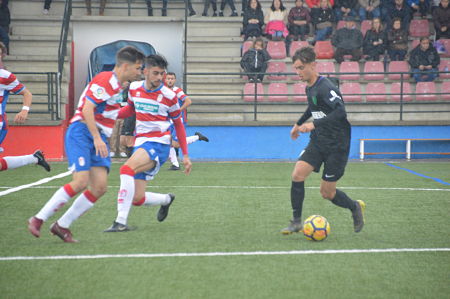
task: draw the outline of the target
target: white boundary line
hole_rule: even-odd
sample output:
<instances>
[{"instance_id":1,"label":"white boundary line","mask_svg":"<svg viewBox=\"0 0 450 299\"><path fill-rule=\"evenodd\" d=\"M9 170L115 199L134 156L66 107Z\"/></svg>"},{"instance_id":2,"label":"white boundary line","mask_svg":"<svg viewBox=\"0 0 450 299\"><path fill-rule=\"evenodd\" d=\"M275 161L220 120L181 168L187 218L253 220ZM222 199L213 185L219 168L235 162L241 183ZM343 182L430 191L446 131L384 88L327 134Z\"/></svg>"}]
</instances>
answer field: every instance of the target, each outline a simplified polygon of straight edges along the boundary
<instances>
[{"instance_id":1,"label":"white boundary line","mask_svg":"<svg viewBox=\"0 0 450 299\"><path fill-rule=\"evenodd\" d=\"M361 249L327 250L305 250L283 251L264 251L242 252L216 252L194 253L166 253L144 254L112 254L90 255L71 255L49 256L22 256L0 257L0 261L31 260L67 260L98 259L123 258L161 258L184 257L205 257L228 256L256 256L279 255L301 255L324 254L347 254L370 253L394 253L417 252L450 252L450 248L390 248L386 249Z\"/></svg>"},{"instance_id":2,"label":"white boundary line","mask_svg":"<svg viewBox=\"0 0 450 299\"><path fill-rule=\"evenodd\" d=\"M22 190L23 189L29 188L34 186L43 184L51 181L55 179L61 178L69 175L73 172L69 171L68 171L63 173L62 173L55 176L45 178L37 181L33 183L28 184L15 187L8 189L4 191L0 192L0 197L8 194L11 193Z\"/></svg>"}]
</instances>

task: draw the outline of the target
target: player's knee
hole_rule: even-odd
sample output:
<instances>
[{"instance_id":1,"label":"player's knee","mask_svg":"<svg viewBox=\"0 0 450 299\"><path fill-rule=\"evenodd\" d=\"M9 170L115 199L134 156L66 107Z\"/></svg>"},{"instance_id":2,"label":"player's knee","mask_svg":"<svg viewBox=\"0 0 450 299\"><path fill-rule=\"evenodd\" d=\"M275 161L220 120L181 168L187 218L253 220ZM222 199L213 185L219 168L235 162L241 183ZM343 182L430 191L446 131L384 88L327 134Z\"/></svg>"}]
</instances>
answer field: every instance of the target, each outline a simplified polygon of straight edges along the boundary
<instances>
[{"instance_id":1,"label":"player's knee","mask_svg":"<svg viewBox=\"0 0 450 299\"><path fill-rule=\"evenodd\" d=\"M325 199L332 200L334 198L335 194L335 190L331 190L321 187L320 190L321 196Z\"/></svg>"},{"instance_id":2,"label":"player's knee","mask_svg":"<svg viewBox=\"0 0 450 299\"><path fill-rule=\"evenodd\" d=\"M291 176L292 181L298 182L302 182L306 180L306 176L303 175L294 171Z\"/></svg>"},{"instance_id":3,"label":"player's knee","mask_svg":"<svg viewBox=\"0 0 450 299\"><path fill-rule=\"evenodd\" d=\"M70 184L72 188L75 193L78 193L84 190L88 187L89 180L82 178L84 179L79 179L71 182L71 184Z\"/></svg>"}]
</instances>

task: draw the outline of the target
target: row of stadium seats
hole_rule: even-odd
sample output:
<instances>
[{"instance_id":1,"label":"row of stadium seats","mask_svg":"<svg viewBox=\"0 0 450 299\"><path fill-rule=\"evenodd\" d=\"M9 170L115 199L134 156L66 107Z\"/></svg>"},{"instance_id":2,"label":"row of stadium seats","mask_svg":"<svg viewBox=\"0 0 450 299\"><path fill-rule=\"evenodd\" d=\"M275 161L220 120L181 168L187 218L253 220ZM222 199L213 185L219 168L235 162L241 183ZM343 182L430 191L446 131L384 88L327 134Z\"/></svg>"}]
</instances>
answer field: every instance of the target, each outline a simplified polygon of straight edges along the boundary
<instances>
[{"instance_id":1,"label":"row of stadium seats","mask_svg":"<svg viewBox=\"0 0 450 299\"><path fill-rule=\"evenodd\" d=\"M400 72L409 72L410 70L409 63L405 61L391 61L388 65L386 72L385 71L383 62L379 61L369 61L365 62L363 67L361 70L359 63L355 61L345 61L340 64L339 69L339 73L358 73L363 72L363 74L349 74L335 75L342 80L359 80L363 79L369 81L378 81L387 79L390 80L398 80L401 78L401 74L394 74ZM295 72L291 65L289 71L285 62L281 61L269 61L266 73L282 73ZM316 67L319 73L336 73L335 63L330 61L318 61ZM296 80L298 79L296 75L291 75L273 74L267 76L267 79L273 81L283 81L288 79L288 77L292 80ZM450 60L446 60L442 59L439 67L439 71L450 71ZM439 74L441 79L450 79L450 72L448 73ZM410 74L404 74L403 79L410 79ZM368 73L378 73L376 74L366 74Z\"/></svg>"},{"instance_id":2,"label":"row of stadium seats","mask_svg":"<svg viewBox=\"0 0 450 299\"><path fill-rule=\"evenodd\" d=\"M291 42L289 49L289 53L287 53L286 48L284 41L268 41L266 49L272 58L276 60L283 59L287 58L287 54L291 57L293 56L296 50L302 47L309 46L309 43L306 41L295 41ZM334 50L330 40L324 41L317 41L314 46L315 51L318 59L330 59L334 58ZM450 39L441 39L441 40L448 52L441 54L441 57L450 57ZM253 41L245 41L242 46L242 53L245 53L252 45ZM411 43L410 50L414 49L419 43L419 39L414 39Z\"/></svg>"},{"instance_id":3,"label":"row of stadium seats","mask_svg":"<svg viewBox=\"0 0 450 299\"><path fill-rule=\"evenodd\" d=\"M404 82L402 87L400 82L396 82L391 84L369 82L365 87L365 91L362 90L362 85L357 82L346 82L340 85L340 89L346 103L347 102L376 102L400 102L400 91L403 87L403 101L411 101L415 98L416 101L427 101L450 100L450 81L441 83L440 92L438 91L434 82L420 82L416 84L411 84L408 82ZM292 84L292 92L289 92L289 85L285 83L275 82L269 84L267 90L267 95L264 91L264 87L262 83L246 83L243 91L244 97L244 101L251 102L255 101L255 84L256 86L257 101L280 102L288 102L290 96L294 102L307 102L305 91L306 83L298 83ZM415 91L412 90L415 85Z\"/></svg>"}]
</instances>

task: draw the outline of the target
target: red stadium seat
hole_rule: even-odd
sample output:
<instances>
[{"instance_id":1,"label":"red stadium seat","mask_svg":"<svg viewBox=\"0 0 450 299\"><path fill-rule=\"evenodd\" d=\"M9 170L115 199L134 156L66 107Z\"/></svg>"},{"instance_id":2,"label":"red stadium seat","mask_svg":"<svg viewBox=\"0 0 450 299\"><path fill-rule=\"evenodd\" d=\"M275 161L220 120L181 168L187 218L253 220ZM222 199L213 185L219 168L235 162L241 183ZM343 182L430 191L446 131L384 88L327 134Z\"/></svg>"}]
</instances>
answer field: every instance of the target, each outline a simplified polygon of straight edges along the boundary
<instances>
[{"instance_id":1,"label":"red stadium seat","mask_svg":"<svg viewBox=\"0 0 450 299\"><path fill-rule=\"evenodd\" d=\"M355 73L355 72L359 73L360 71L359 67L359 63L355 61L345 61L340 64L340 68L339 72L342 73L352 72ZM350 74L342 75L342 74L338 77L342 80L359 80L360 78L360 74Z\"/></svg>"},{"instance_id":2,"label":"red stadium seat","mask_svg":"<svg viewBox=\"0 0 450 299\"><path fill-rule=\"evenodd\" d=\"M446 82L442 82L441 87L441 94L442 92L441 99L444 100L450 100L450 81L444 81Z\"/></svg>"},{"instance_id":3,"label":"red stadium seat","mask_svg":"<svg viewBox=\"0 0 450 299\"><path fill-rule=\"evenodd\" d=\"M318 61L316 65L316 70L321 74L334 73L336 72L334 62L330 61Z\"/></svg>"},{"instance_id":4,"label":"red stadium seat","mask_svg":"<svg viewBox=\"0 0 450 299\"><path fill-rule=\"evenodd\" d=\"M411 37L428 37L430 34L429 27L429 23L427 19L413 19L410 24L409 27L409 32Z\"/></svg>"},{"instance_id":5,"label":"red stadium seat","mask_svg":"<svg viewBox=\"0 0 450 299\"><path fill-rule=\"evenodd\" d=\"M439 55L442 57L450 57L450 39L442 39L438 40L441 41L443 43L446 50L446 53L443 53Z\"/></svg>"},{"instance_id":6,"label":"red stadium seat","mask_svg":"<svg viewBox=\"0 0 450 299\"><path fill-rule=\"evenodd\" d=\"M316 54L316 58L319 59L330 59L334 57L334 51L332 46L331 41L327 40L329 41L317 41L315 44L314 49Z\"/></svg>"},{"instance_id":7,"label":"red stadium seat","mask_svg":"<svg viewBox=\"0 0 450 299\"><path fill-rule=\"evenodd\" d=\"M382 62L380 61L366 61L364 67L364 74L365 72L364 79L367 80L384 80L384 66ZM380 73L378 74L368 74L366 73L371 73L369 72Z\"/></svg>"},{"instance_id":8,"label":"red stadium seat","mask_svg":"<svg viewBox=\"0 0 450 299\"><path fill-rule=\"evenodd\" d=\"M269 63L268 61L268 66L266 72L269 73L287 73L287 68L285 62L279 61L270 61ZM267 78L274 81L287 80L287 75L268 75Z\"/></svg>"},{"instance_id":9,"label":"red stadium seat","mask_svg":"<svg viewBox=\"0 0 450 299\"><path fill-rule=\"evenodd\" d=\"M244 101L249 102L254 102L255 98L255 83L246 83L244 87L244 92L243 90L244 97ZM263 101L264 99L264 89L262 83L256 83L256 88L257 88L256 92L257 96L257 101Z\"/></svg>"},{"instance_id":10,"label":"red stadium seat","mask_svg":"<svg viewBox=\"0 0 450 299\"><path fill-rule=\"evenodd\" d=\"M372 25L372 21L370 20L364 20L363 22L362 20L361 27L361 31L363 35L364 37L366 33L370 28L371 30Z\"/></svg>"},{"instance_id":11,"label":"red stadium seat","mask_svg":"<svg viewBox=\"0 0 450 299\"><path fill-rule=\"evenodd\" d=\"M442 79L450 79L450 65L450 60L447 60L441 59L439 66L439 71L445 72L443 71L449 72L449 73L443 73L439 74L439 77Z\"/></svg>"},{"instance_id":12,"label":"red stadium seat","mask_svg":"<svg viewBox=\"0 0 450 299\"><path fill-rule=\"evenodd\" d=\"M307 83L300 82L302 83L297 83L293 84L293 94L294 92L293 100L299 102L306 102L307 100L306 92L305 89L307 85L305 84Z\"/></svg>"},{"instance_id":13,"label":"red stadium seat","mask_svg":"<svg viewBox=\"0 0 450 299\"><path fill-rule=\"evenodd\" d=\"M420 44L420 40L419 39L416 39L412 40L412 41L410 45L409 51L413 50L415 48Z\"/></svg>"},{"instance_id":14,"label":"red stadium seat","mask_svg":"<svg viewBox=\"0 0 450 299\"><path fill-rule=\"evenodd\" d=\"M392 61L389 63L388 70L388 78L391 80L400 80L401 78L401 74L390 74L393 72L405 72L409 72L409 63L406 61ZM409 79L410 75L407 73L408 74L403 74L403 78L405 79Z\"/></svg>"},{"instance_id":15,"label":"red stadium seat","mask_svg":"<svg viewBox=\"0 0 450 299\"><path fill-rule=\"evenodd\" d=\"M377 83L371 82L366 85L366 98L367 102L382 102L387 101L388 97L386 93L386 88L384 83Z\"/></svg>"},{"instance_id":16,"label":"red stadium seat","mask_svg":"<svg viewBox=\"0 0 450 299\"><path fill-rule=\"evenodd\" d=\"M400 102L400 93L401 83L399 82L394 82L396 83L392 83L390 92L392 101ZM404 82L403 85L403 91L402 89L403 97L403 101L410 101L412 100L411 91L411 86L409 82Z\"/></svg>"},{"instance_id":17,"label":"red stadium seat","mask_svg":"<svg viewBox=\"0 0 450 299\"><path fill-rule=\"evenodd\" d=\"M433 101L437 100L436 91L436 87L435 82L418 82L416 85L416 100L419 101Z\"/></svg>"},{"instance_id":18,"label":"red stadium seat","mask_svg":"<svg viewBox=\"0 0 450 299\"><path fill-rule=\"evenodd\" d=\"M293 57L296 51L300 48L309 46L309 43L306 41L292 41L290 47L289 53L290 57Z\"/></svg>"},{"instance_id":19,"label":"red stadium seat","mask_svg":"<svg viewBox=\"0 0 450 299\"><path fill-rule=\"evenodd\" d=\"M267 46L267 48L266 48L272 59L282 59L286 58L286 49L285 42L283 41L268 41Z\"/></svg>"},{"instance_id":20,"label":"red stadium seat","mask_svg":"<svg viewBox=\"0 0 450 299\"><path fill-rule=\"evenodd\" d=\"M252 47L253 41L248 41L250 40L246 41L245 41L242 46L241 57L246 52Z\"/></svg>"},{"instance_id":21,"label":"red stadium seat","mask_svg":"<svg viewBox=\"0 0 450 299\"><path fill-rule=\"evenodd\" d=\"M343 96L343 97L344 102L360 102L362 101L361 92L361 87L359 83L355 82L345 82L340 86L340 90Z\"/></svg>"},{"instance_id":22,"label":"red stadium seat","mask_svg":"<svg viewBox=\"0 0 450 299\"><path fill-rule=\"evenodd\" d=\"M287 102L288 100L288 88L286 83L281 83L275 82L277 83L270 83L268 89L268 97L269 101L274 102Z\"/></svg>"}]
</instances>

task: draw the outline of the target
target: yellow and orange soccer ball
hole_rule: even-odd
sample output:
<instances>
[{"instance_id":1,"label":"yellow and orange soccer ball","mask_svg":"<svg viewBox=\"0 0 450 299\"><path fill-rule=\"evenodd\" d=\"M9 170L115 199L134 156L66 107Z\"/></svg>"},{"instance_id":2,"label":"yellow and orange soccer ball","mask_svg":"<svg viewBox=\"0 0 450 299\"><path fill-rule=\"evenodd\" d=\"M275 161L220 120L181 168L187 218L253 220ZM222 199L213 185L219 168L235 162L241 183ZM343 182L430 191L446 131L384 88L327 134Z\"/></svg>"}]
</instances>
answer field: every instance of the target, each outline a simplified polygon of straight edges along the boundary
<instances>
[{"instance_id":1,"label":"yellow and orange soccer ball","mask_svg":"<svg viewBox=\"0 0 450 299\"><path fill-rule=\"evenodd\" d=\"M303 226L303 233L306 238L307 239L313 241L321 241L325 240L330 233L330 225L326 218L322 216L318 215L312 215L305 220Z\"/></svg>"}]
</instances>

